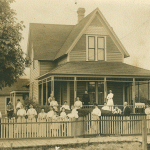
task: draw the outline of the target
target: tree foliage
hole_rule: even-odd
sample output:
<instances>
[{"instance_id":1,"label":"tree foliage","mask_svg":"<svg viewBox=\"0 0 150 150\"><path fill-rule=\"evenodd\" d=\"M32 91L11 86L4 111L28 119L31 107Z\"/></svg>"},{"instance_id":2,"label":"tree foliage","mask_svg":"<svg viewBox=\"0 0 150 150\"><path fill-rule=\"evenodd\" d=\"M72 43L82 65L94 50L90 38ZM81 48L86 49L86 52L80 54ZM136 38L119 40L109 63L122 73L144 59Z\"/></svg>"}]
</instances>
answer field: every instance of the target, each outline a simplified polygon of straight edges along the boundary
<instances>
[{"instance_id":1,"label":"tree foliage","mask_svg":"<svg viewBox=\"0 0 150 150\"><path fill-rule=\"evenodd\" d=\"M25 59L23 56L23 52L20 45L20 41L22 40L22 36L21 32L25 26L24 26L22 21L18 23L16 18L15 17L16 14L14 10L12 8L11 10L10 4L15 1L13 0L0 0L0 88L2 88L6 86L9 86L15 82L19 76L23 75L23 72L25 68L24 63L25 63Z\"/></svg>"}]
</instances>

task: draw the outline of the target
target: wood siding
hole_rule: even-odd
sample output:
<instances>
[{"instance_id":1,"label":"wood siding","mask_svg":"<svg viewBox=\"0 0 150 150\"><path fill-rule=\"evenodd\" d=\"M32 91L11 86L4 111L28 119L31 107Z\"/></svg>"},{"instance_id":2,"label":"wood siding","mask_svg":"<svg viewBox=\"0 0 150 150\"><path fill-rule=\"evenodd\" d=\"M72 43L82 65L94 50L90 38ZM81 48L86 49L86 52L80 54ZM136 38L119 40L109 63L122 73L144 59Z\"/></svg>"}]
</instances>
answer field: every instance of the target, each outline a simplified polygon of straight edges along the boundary
<instances>
[{"instance_id":1,"label":"wood siding","mask_svg":"<svg viewBox=\"0 0 150 150\"><path fill-rule=\"evenodd\" d=\"M2 114L2 115L6 114L6 98L11 98L8 96L0 96L0 110Z\"/></svg>"},{"instance_id":2,"label":"wood siding","mask_svg":"<svg viewBox=\"0 0 150 150\"><path fill-rule=\"evenodd\" d=\"M76 45L73 49L69 54L69 60L72 61L86 61L86 35L82 35L82 36L79 41L78 41Z\"/></svg>"},{"instance_id":3,"label":"wood siding","mask_svg":"<svg viewBox=\"0 0 150 150\"><path fill-rule=\"evenodd\" d=\"M53 68L57 65L56 64L55 62L45 61L40 61L40 75L41 75L45 74L53 69L55 69Z\"/></svg>"},{"instance_id":4,"label":"wood siding","mask_svg":"<svg viewBox=\"0 0 150 150\"><path fill-rule=\"evenodd\" d=\"M86 29L85 34L99 35L103 35L101 36L107 35L108 35L108 34L107 30L103 27L91 26L90 26Z\"/></svg>"},{"instance_id":5,"label":"wood siding","mask_svg":"<svg viewBox=\"0 0 150 150\"><path fill-rule=\"evenodd\" d=\"M107 82L107 90L109 94L109 90L112 90L112 92L114 95L113 99L114 103L114 105L123 105L123 83L119 83L115 82L117 83Z\"/></svg>"},{"instance_id":6,"label":"wood siding","mask_svg":"<svg viewBox=\"0 0 150 150\"><path fill-rule=\"evenodd\" d=\"M38 80L34 80L40 75L39 71L40 72L39 70L40 64L38 60L34 60L34 66L35 66L33 69L33 62L30 66L30 88L29 97L33 99L34 101L38 102L38 94L39 96L38 91Z\"/></svg>"},{"instance_id":7,"label":"wood siding","mask_svg":"<svg viewBox=\"0 0 150 150\"><path fill-rule=\"evenodd\" d=\"M110 37L111 36L107 36L106 39L106 57L107 61L112 62L123 62L123 58L124 60L123 55L119 50Z\"/></svg>"}]
</instances>

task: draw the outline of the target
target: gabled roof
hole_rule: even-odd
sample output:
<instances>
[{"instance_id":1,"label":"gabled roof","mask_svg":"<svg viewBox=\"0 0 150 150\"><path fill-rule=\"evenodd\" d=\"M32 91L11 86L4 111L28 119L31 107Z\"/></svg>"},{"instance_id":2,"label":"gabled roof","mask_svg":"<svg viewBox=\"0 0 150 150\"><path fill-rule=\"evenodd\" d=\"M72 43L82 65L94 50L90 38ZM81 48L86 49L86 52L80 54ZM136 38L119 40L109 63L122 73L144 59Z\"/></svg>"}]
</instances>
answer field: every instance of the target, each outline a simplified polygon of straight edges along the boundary
<instances>
[{"instance_id":1,"label":"gabled roof","mask_svg":"<svg viewBox=\"0 0 150 150\"><path fill-rule=\"evenodd\" d=\"M69 62L65 64L61 65L49 72L50 73L45 74L45 77L50 75L81 75L85 76L87 75L104 76L123 76L140 77L146 77L150 78L150 70L148 70L137 67L123 63L119 62L100 62L96 61L92 62L87 61L89 62ZM37 79L43 78L44 76L40 77Z\"/></svg>"},{"instance_id":2,"label":"gabled roof","mask_svg":"<svg viewBox=\"0 0 150 150\"><path fill-rule=\"evenodd\" d=\"M29 32L30 30L29 36L28 51L28 55L29 55L31 48L33 45L34 53L34 59L37 60L54 60L55 57L57 53L61 48L67 38L73 27L73 25L64 25L46 24L42 24L32 23L31 22Z\"/></svg>"},{"instance_id":3,"label":"gabled roof","mask_svg":"<svg viewBox=\"0 0 150 150\"><path fill-rule=\"evenodd\" d=\"M54 60L70 52L83 34L94 18L94 17L98 15L103 24L106 28L110 34L110 36L114 41L119 48L119 49L124 55L124 57L128 57L129 55L128 53L114 32L98 8L97 8L79 22L78 24L74 25L66 25L46 24L30 24L28 44L28 54L29 56L29 51L31 48L31 44L33 44L34 54L34 59L39 60Z\"/></svg>"},{"instance_id":4,"label":"gabled roof","mask_svg":"<svg viewBox=\"0 0 150 150\"><path fill-rule=\"evenodd\" d=\"M60 50L57 54L55 58L56 59L60 57L65 54L66 54L73 49L73 48L80 38L81 37L88 26L92 21L96 15L99 15L100 18L103 23L107 29L110 33L110 35L117 43L120 47L119 50L123 51L124 57L129 57L129 55L125 48L124 47L115 33L112 29L111 27L99 9L100 8L97 8L93 11L79 22L73 29L67 39L64 44Z\"/></svg>"},{"instance_id":5,"label":"gabled roof","mask_svg":"<svg viewBox=\"0 0 150 150\"><path fill-rule=\"evenodd\" d=\"M0 90L0 96L5 95L10 95L10 92L13 91L27 91L28 93L29 89L27 86L28 84L29 86L29 79L18 79L16 83L12 84L12 86L3 88L4 89Z\"/></svg>"}]
</instances>

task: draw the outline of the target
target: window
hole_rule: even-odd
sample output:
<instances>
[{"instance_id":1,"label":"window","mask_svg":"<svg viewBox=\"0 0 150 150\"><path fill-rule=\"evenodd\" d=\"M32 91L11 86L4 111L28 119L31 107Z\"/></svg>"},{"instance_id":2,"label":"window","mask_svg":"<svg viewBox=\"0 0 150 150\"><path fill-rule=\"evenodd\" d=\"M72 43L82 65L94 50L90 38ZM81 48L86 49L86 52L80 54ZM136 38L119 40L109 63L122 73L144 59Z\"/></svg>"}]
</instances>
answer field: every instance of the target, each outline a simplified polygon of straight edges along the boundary
<instances>
[{"instance_id":1,"label":"window","mask_svg":"<svg viewBox=\"0 0 150 150\"><path fill-rule=\"evenodd\" d=\"M97 36L88 36L88 41L86 42L88 42L87 46L88 44L87 56L87 60L90 61L94 61L105 60L105 37Z\"/></svg>"}]
</instances>

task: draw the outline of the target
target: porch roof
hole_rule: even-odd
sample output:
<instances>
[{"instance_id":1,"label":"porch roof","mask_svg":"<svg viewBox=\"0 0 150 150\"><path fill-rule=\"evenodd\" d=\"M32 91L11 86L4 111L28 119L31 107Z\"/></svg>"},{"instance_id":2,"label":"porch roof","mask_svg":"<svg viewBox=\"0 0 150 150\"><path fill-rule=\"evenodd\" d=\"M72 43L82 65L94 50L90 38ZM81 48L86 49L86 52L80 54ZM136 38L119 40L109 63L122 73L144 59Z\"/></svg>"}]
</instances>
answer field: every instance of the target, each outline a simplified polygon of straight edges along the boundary
<instances>
[{"instance_id":1,"label":"porch roof","mask_svg":"<svg viewBox=\"0 0 150 150\"><path fill-rule=\"evenodd\" d=\"M125 63L117 62L102 62L96 61L94 62L68 62L62 65L60 65L56 68L49 72L44 75L41 76L37 79L41 79L46 77L50 75L83 75L88 76L86 75L105 76L122 76L145 77L150 78L150 70L148 70L130 65Z\"/></svg>"}]
</instances>

